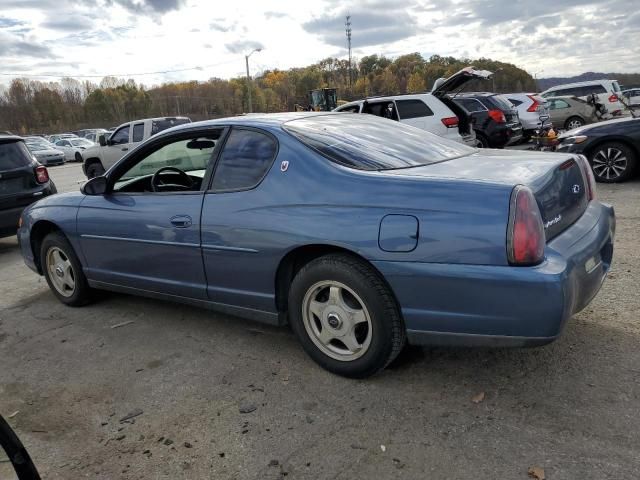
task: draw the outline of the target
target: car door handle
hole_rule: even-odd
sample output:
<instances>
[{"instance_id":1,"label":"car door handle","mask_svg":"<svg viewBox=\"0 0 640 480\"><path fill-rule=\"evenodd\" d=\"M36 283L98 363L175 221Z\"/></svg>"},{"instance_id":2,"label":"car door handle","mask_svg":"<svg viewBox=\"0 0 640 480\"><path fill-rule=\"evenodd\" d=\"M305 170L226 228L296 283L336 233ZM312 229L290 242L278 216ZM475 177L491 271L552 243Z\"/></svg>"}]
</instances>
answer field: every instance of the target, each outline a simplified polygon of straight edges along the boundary
<instances>
[{"instance_id":1,"label":"car door handle","mask_svg":"<svg viewBox=\"0 0 640 480\"><path fill-rule=\"evenodd\" d=\"M190 216L186 215L176 215L170 219L171 224L178 228L186 228L191 226L192 224L192 219Z\"/></svg>"}]
</instances>

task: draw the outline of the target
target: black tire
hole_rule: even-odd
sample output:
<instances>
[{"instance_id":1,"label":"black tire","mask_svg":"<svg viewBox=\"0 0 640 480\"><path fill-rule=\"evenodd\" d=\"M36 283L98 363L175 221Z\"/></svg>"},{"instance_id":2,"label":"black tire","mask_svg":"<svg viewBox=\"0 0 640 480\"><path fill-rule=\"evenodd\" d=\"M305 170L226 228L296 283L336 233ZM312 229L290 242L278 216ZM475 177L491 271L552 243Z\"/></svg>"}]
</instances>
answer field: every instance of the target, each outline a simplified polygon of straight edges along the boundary
<instances>
[{"instance_id":1,"label":"black tire","mask_svg":"<svg viewBox=\"0 0 640 480\"><path fill-rule=\"evenodd\" d=\"M585 125L585 121L581 118L577 116L572 116L565 121L565 130L571 130Z\"/></svg>"},{"instance_id":2,"label":"black tire","mask_svg":"<svg viewBox=\"0 0 640 480\"><path fill-rule=\"evenodd\" d=\"M86 169L87 178L90 179L103 175L105 172L105 170L101 163L97 162L92 162L94 163L89 164Z\"/></svg>"},{"instance_id":3,"label":"black tire","mask_svg":"<svg viewBox=\"0 0 640 480\"><path fill-rule=\"evenodd\" d=\"M84 161L83 160L81 153L80 155L80 152L76 152L75 155L75 161L80 162L80 163Z\"/></svg>"},{"instance_id":4,"label":"black tire","mask_svg":"<svg viewBox=\"0 0 640 480\"><path fill-rule=\"evenodd\" d=\"M297 273L291 285L288 302L289 310L289 320L292 328L308 355L317 363L330 372L350 378L364 378L373 375L386 367L400 353L406 342L406 330L393 295L380 276L373 268L361 260L345 254L329 254L311 261ZM369 315L370 323L370 342L362 355L354 360L340 360L333 358L324 352L314 343L304 323L303 304L305 299L316 285L323 282L337 282L347 287L359 296Z\"/></svg>"},{"instance_id":5,"label":"black tire","mask_svg":"<svg viewBox=\"0 0 640 480\"><path fill-rule=\"evenodd\" d=\"M40 260L43 273L48 284L54 295L63 303L70 306L81 306L91 302L91 289L88 284L80 262L73 248L65 236L59 232L52 232L45 236L42 242L40 250ZM73 278L74 283L74 287L72 291L67 291L68 295L64 295L59 291L48 264L48 255L58 252L65 261L68 260Z\"/></svg>"},{"instance_id":6,"label":"black tire","mask_svg":"<svg viewBox=\"0 0 640 480\"><path fill-rule=\"evenodd\" d=\"M622 182L628 179L633 175L636 168L638 159L635 151L625 144L618 142L606 142L596 147L590 151L588 156L596 181L604 183L615 183Z\"/></svg>"},{"instance_id":7,"label":"black tire","mask_svg":"<svg viewBox=\"0 0 640 480\"><path fill-rule=\"evenodd\" d=\"M484 135L476 133L476 147L479 148L490 148L490 145L488 140Z\"/></svg>"}]
</instances>

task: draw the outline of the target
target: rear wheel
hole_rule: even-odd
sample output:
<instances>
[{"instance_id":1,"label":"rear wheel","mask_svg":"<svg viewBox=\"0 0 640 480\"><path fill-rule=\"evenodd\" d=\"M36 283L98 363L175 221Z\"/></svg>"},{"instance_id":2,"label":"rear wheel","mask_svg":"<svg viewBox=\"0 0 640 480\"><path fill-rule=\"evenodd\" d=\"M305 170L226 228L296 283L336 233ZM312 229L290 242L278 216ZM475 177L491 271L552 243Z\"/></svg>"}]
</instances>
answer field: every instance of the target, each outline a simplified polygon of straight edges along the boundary
<instances>
[{"instance_id":1,"label":"rear wheel","mask_svg":"<svg viewBox=\"0 0 640 480\"><path fill-rule=\"evenodd\" d=\"M86 167L86 172L88 179L103 175L105 171L102 165L98 162L94 162L90 164Z\"/></svg>"},{"instance_id":2,"label":"rear wheel","mask_svg":"<svg viewBox=\"0 0 640 480\"><path fill-rule=\"evenodd\" d=\"M636 167L637 160L636 154L631 148L624 144L617 142L608 142L598 146L590 153L589 158L596 181L607 183L613 183L625 181L632 175Z\"/></svg>"},{"instance_id":3,"label":"rear wheel","mask_svg":"<svg viewBox=\"0 0 640 480\"><path fill-rule=\"evenodd\" d=\"M393 296L376 271L364 262L345 254L330 254L312 261L303 267L294 278L289 295L289 313L291 326L306 352L321 366L331 372L348 377L363 378L375 374L391 362L403 348L406 340L405 328Z\"/></svg>"},{"instance_id":4,"label":"rear wheel","mask_svg":"<svg viewBox=\"0 0 640 480\"><path fill-rule=\"evenodd\" d=\"M71 306L80 306L89 302L91 298L91 290L88 284L80 263L71 245L65 236L58 232L52 232L46 236L42 242L40 252L40 259L43 273L52 292L61 302Z\"/></svg>"},{"instance_id":5,"label":"rear wheel","mask_svg":"<svg viewBox=\"0 0 640 480\"><path fill-rule=\"evenodd\" d=\"M480 134L476 134L476 148L489 148L490 146L488 140L484 135Z\"/></svg>"},{"instance_id":6,"label":"rear wheel","mask_svg":"<svg viewBox=\"0 0 640 480\"><path fill-rule=\"evenodd\" d=\"M575 116L567 119L565 123L565 128L566 130L570 130L581 127L585 124L584 120L579 117Z\"/></svg>"}]
</instances>

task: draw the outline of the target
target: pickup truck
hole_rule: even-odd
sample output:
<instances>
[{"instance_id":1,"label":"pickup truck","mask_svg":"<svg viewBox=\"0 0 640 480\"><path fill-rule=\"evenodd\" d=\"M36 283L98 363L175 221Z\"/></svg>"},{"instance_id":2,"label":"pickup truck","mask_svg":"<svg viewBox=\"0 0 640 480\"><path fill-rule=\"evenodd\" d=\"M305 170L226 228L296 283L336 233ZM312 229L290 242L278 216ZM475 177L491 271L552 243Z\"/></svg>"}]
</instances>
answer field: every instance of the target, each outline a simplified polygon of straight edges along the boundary
<instances>
[{"instance_id":1,"label":"pickup truck","mask_svg":"<svg viewBox=\"0 0 640 480\"><path fill-rule=\"evenodd\" d=\"M128 151L134 148L141 142L158 133L171 127L192 122L188 117L161 117L155 118L138 120L125 123L117 127L110 136L103 135L99 136L99 145L88 148L83 152L83 173L90 179L101 175L124 156Z\"/></svg>"}]
</instances>

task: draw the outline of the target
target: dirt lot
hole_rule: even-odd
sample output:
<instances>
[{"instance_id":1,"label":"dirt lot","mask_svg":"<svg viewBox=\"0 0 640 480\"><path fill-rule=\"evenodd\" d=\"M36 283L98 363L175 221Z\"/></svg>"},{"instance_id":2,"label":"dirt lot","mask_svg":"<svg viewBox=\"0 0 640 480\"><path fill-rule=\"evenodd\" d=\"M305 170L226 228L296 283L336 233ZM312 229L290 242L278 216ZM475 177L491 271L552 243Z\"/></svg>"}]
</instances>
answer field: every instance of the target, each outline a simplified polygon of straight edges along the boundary
<instances>
[{"instance_id":1,"label":"dirt lot","mask_svg":"<svg viewBox=\"0 0 640 480\"><path fill-rule=\"evenodd\" d=\"M530 350L409 349L385 372L367 381L353 381L327 374L306 357L288 329L277 329L193 308L115 294L105 295L99 303L77 310L60 305L47 290L46 282L24 267L14 238L0 240L0 410L5 417L19 411L10 421L26 445L44 478L307 478L526 479L529 466L544 467L547 479L637 479L640 475L640 299L639 290L640 180L616 186L600 186L599 196L617 207L618 227L612 274L593 303L571 321L562 338L552 345ZM77 188L78 164L50 169L61 190ZM129 414L140 414L121 422Z\"/></svg>"}]
</instances>

